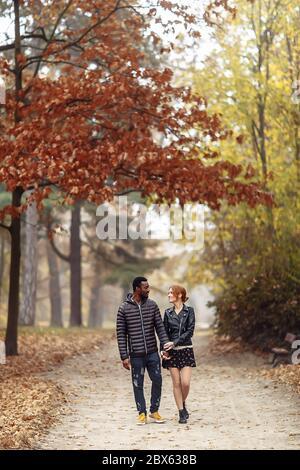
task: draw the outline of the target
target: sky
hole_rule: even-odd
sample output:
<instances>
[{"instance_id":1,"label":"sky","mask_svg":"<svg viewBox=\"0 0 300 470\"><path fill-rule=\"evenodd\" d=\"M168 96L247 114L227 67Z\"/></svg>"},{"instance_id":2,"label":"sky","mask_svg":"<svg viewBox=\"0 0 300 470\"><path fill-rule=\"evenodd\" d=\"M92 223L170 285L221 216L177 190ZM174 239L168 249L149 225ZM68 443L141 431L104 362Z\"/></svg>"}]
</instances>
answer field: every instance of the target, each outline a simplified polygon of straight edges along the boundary
<instances>
[{"instance_id":1,"label":"sky","mask_svg":"<svg viewBox=\"0 0 300 470\"><path fill-rule=\"evenodd\" d=\"M185 58L187 62L194 60L200 61L208 55L212 48L213 44L209 36L209 29L201 21L201 32L202 36L199 49L197 49L196 54L186 49ZM14 36L14 26L12 20L8 17L0 17L0 44L8 43L5 37L6 32L12 39ZM175 34L163 34L163 30L161 24L155 24L153 20L152 29L159 35L164 37L168 41L172 41L179 33L184 32L184 28L177 26ZM189 5L194 13L200 16L203 9L203 0L176 0L182 4ZM161 10L163 21L167 21L169 13L164 10ZM186 42L189 42L188 37ZM143 3L146 0L142 0Z\"/></svg>"}]
</instances>

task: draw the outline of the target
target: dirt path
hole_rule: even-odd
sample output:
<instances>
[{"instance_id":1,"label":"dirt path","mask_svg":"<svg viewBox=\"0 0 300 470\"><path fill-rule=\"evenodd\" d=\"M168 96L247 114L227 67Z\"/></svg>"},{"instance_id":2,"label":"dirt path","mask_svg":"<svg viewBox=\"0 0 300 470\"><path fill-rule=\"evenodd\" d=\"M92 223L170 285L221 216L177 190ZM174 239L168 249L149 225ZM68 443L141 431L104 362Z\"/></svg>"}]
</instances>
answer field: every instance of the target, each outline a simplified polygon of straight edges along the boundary
<instances>
[{"instance_id":1,"label":"dirt path","mask_svg":"<svg viewBox=\"0 0 300 470\"><path fill-rule=\"evenodd\" d=\"M208 336L201 333L194 337L195 350L198 366L193 372L192 383L188 404L191 415L189 424L180 426L177 422L177 413L173 399L170 377L168 371L163 370L163 392L160 412L168 419L166 423L160 425L153 423L138 427L135 423L136 413L130 377L130 373L121 367L115 341L111 340L104 351L98 351L66 361L61 367L43 376L60 383L69 394L69 402L62 414L60 422L36 445L36 449L102 449L106 450L125 449L300 449L300 398L282 386L256 375L256 371L263 366L263 360L249 353L221 356L215 356L207 352ZM147 376L146 383L146 398L150 398L150 382Z\"/></svg>"}]
</instances>

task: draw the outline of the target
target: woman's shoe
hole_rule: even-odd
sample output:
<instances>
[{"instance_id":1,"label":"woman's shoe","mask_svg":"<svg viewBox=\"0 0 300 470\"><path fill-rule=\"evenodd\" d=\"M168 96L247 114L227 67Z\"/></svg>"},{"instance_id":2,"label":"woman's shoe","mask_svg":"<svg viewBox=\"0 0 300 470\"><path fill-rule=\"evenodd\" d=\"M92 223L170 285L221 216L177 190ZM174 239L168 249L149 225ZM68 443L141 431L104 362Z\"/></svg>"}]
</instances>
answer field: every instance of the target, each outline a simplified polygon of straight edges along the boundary
<instances>
[{"instance_id":1,"label":"woman's shoe","mask_svg":"<svg viewBox=\"0 0 300 470\"><path fill-rule=\"evenodd\" d=\"M187 422L186 415L184 409L180 409L182 410L179 410L179 423L182 424L186 424Z\"/></svg>"},{"instance_id":2,"label":"woman's shoe","mask_svg":"<svg viewBox=\"0 0 300 470\"><path fill-rule=\"evenodd\" d=\"M185 402L183 402L183 409L185 413L186 419L189 419L189 413L185 405Z\"/></svg>"}]
</instances>

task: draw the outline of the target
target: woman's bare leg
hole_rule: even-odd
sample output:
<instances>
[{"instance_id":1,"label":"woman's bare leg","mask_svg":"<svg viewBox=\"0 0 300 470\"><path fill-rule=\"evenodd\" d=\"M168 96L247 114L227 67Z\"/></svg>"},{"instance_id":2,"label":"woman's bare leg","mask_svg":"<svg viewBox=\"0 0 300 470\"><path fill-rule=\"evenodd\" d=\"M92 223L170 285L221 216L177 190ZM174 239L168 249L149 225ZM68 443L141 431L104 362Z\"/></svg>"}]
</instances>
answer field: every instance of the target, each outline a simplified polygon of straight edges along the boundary
<instances>
[{"instance_id":1,"label":"woman's bare leg","mask_svg":"<svg viewBox=\"0 0 300 470\"><path fill-rule=\"evenodd\" d=\"M178 368L171 367L169 368L173 384L173 392L175 400L178 410L182 410L183 408L183 401L181 384L180 371Z\"/></svg>"},{"instance_id":2,"label":"woman's bare leg","mask_svg":"<svg viewBox=\"0 0 300 470\"><path fill-rule=\"evenodd\" d=\"M189 393L190 388L190 384L192 371L192 367L188 366L181 368L180 375L181 389L183 402L185 402Z\"/></svg>"}]
</instances>

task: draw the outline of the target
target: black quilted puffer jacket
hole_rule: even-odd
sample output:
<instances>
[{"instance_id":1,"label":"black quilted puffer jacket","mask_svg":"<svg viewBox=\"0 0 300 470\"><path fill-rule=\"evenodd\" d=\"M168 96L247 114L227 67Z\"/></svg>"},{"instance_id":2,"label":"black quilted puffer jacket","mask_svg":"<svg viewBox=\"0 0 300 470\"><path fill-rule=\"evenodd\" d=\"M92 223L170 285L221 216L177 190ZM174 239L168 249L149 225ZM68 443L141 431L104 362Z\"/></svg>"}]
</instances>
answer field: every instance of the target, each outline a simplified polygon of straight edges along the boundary
<instances>
[{"instance_id":1,"label":"black quilted puffer jacket","mask_svg":"<svg viewBox=\"0 0 300 470\"><path fill-rule=\"evenodd\" d=\"M162 345L168 342L168 338L166 334L164 326L158 306L153 300L149 299L143 300L139 306L132 298L132 294L128 294L126 300L120 305L117 316L116 328L117 334L118 345L121 359L123 360L129 357L136 357L143 356L150 353L158 351L157 342L155 334L155 330Z\"/></svg>"}]
</instances>

